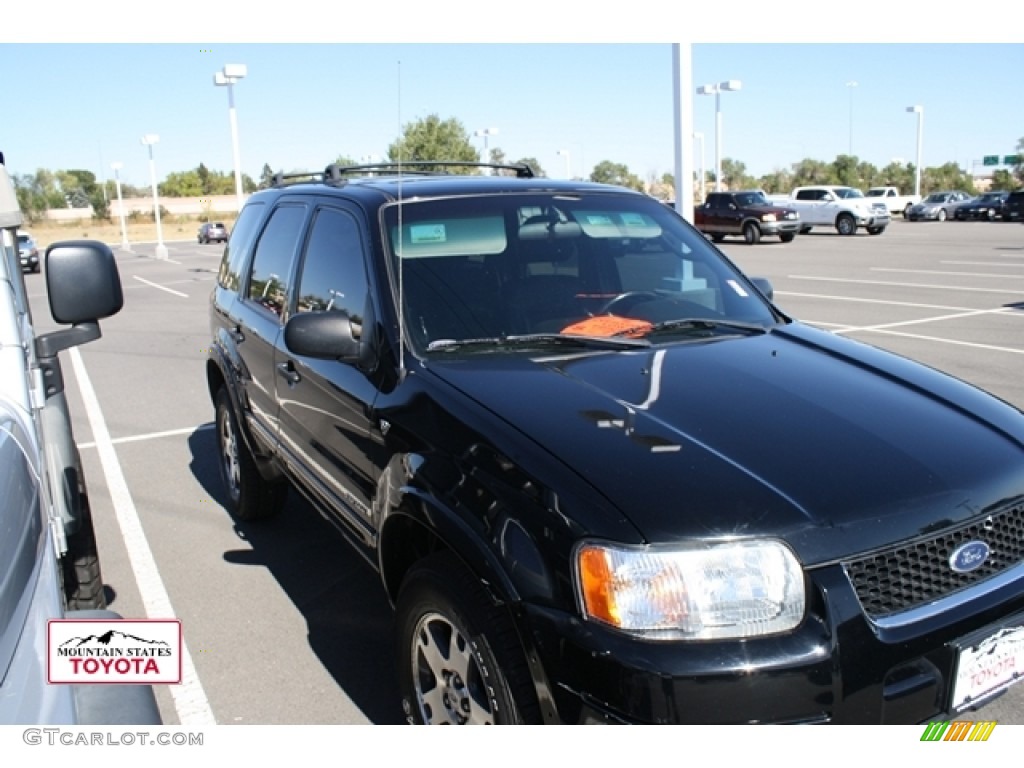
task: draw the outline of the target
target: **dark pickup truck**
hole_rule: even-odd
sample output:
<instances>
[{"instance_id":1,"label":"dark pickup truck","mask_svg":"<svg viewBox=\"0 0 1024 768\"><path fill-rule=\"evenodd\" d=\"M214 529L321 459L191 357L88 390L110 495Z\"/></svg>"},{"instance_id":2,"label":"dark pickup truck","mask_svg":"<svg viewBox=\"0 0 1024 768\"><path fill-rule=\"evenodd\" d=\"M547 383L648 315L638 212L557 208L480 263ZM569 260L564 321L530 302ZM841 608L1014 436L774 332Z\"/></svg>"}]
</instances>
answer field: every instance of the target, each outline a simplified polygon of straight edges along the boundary
<instances>
[{"instance_id":1,"label":"dark pickup truck","mask_svg":"<svg viewBox=\"0 0 1024 768\"><path fill-rule=\"evenodd\" d=\"M800 230L800 215L793 209L773 205L760 190L756 191L718 192L709 194L703 205L695 207L694 222L697 228L716 242L720 242L728 235L742 236L748 244L757 244L763 235L778 236L782 242L791 242Z\"/></svg>"}]
</instances>

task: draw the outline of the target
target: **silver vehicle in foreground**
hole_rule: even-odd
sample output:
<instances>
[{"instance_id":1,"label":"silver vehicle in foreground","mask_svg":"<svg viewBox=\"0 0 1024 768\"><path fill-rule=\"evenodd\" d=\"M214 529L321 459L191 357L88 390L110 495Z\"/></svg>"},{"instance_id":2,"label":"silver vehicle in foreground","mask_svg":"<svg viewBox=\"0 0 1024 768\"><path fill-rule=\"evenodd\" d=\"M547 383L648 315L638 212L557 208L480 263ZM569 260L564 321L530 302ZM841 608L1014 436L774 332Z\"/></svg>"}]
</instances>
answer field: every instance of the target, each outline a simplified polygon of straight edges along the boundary
<instances>
[{"instance_id":1,"label":"silver vehicle in foreground","mask_svg":"<svg viewBox=\"0 0 1024 768\"><path fill-rule=\"evenodd\" d=\"M944 221L954 218L956 209L961 205L972 200L972 196L962 191L944 191L930 194L923 200L909 209L907 217L911 221L920 221L929 220Z\"/></svg>"},{"instance_id":2,"label":"silver vehicle in foreground","mask_svg":"<svg viewBox=\"0 0 1024 768\"><path fill-rule=\"evenodd\" d=\"M0 153L0 500L0 724L90 725L109 724L157 724L161 722L152 688L147 685L67 685L47 683L47 623L53 619L119 619L107 609L82 464L74 441L58 352L100 338L99 320L115 314L123 306L121 283L110 248L93 240L52 244L44 256L49 303L54 320L65 328L44 334L36 334L27 297L17 234L22 218L15 193Z\"/></svg>"}]
</instances>

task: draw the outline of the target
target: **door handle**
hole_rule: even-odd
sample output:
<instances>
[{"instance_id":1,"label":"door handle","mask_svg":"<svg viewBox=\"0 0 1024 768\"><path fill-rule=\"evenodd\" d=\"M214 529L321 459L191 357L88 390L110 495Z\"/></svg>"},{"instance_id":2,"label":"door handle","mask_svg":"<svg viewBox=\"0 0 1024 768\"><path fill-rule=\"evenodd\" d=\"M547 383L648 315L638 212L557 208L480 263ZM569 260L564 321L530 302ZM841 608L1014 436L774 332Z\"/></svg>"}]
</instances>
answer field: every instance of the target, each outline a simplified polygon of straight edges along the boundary
<instances>
[{"instance_id":1,"label":"door handle","mask_svg":"<svg viewBox=\"0 0 1024 768\"><path fill-rule=\"evenodd\" d=\"M291 361L277 364L276 368L279 374L288 382L289 386L295 386L301 379L301 377L297 371L296 372Z\"/></svg>"}]
</instances>

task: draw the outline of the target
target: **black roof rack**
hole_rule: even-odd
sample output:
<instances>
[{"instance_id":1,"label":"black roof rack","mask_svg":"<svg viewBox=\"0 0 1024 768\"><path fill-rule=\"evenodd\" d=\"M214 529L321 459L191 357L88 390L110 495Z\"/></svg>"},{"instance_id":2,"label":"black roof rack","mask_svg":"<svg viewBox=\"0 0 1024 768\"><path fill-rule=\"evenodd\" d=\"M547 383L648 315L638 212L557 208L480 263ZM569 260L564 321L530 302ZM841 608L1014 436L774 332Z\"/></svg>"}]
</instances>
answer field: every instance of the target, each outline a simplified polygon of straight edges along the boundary
<instances>
[{"instance_id":1,"label":"black roof rack","mask_svg":"<svg viewBox=\"0 0 1024 768\"><path fill-rule=\"evenodd\" d=\"M271 186L275 188L284 186L294 183L299 183L306 181L320 182L325 181L325 173L321 172L304 172L298 172L286 173L282 172L274 173L272 177L272 182Z\"/></svg>"},{"instance_id":2,"label":"black roof rack","mask_svg":"<svg viewBox=\"0 0 1024 768\"><path fill-rule=\"evenodd\" d=\"M379 163L352 165L329 164L323 172L309 172L275 173L272 178L272 187L277 188L290 184L306 182L333 183L344 181L346 176L359 175L381 175L385 173L392 175L404 174L415 175L449 175L442 169L453 167L487 168L514 171L517 178L534 178L535 174L529 164L504 164L469 161L418 161Z\"/></svg>"},{"instance_id":3,"label":"black roof rack","mask_svg":"<svg viewBox=\"0 0 1024 768\"><path fill-rule=\"evenodd\" d=\"M517 178L534 178L533 169L527 164L510 164L488 163L472 161L419 160L415 161L378 163L346 166L335 164L329 165L325 171L325 176L333 181L341 180L342 176L363 172L396 174L406 172L421 175L445 175L444 168L459 167L485 168L514 171ZM431 172L431 168L438 169Z\"/></svg>"}]
</instances>

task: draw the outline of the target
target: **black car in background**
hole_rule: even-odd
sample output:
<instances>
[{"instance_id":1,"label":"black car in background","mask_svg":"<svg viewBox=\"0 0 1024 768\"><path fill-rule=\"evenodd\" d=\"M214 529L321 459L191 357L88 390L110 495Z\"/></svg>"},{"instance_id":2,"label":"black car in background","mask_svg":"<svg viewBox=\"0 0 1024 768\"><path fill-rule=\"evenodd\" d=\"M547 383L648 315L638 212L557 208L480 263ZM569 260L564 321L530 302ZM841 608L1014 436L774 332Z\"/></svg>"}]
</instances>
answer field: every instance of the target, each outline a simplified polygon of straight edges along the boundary
<instances>
[{"instance_id":1,"label":"black car in background","mask_svg":"<svg viewBox=\"0 0 1024 768\"><path fill-rule=\"evenodd\" d=\"M201 225L197 235L198 244L208 244L212 242L223 243L227 242L228 236L228 232L226 226L220 222L206 222Z\"/></svg>"},{"instance_id":2,"label":"black car in background","mask_svg":"<svg viewBox=\"0 0 1024 768\"><path fill-rule=\"evenodd\" d=\"M1024 190L1018 190L1010 193L1009 194L1004 205L1003 214L1004 221L1024 221Z\"/></svg>"},{"instance_id":3,"label":"black car in background","mask_svg":"<svg viewBox=\"0 0 1024 768\"><path fill-rule=\"evenodd\" d=\"M526 165L503 169L518 175L454 175L414 164L328 169L295 182L286 176L248 199L224 251L210 306L211 342L206 372L228 509L247 522L278 514L293 488L336 524L344 539L375 568L395 609L395 659L405 715L414 723L915 723L967 713L1019 679L1024 653L1024 412L935 369L799 322L772 303L768 282L750 279L678 213L643 193L596 183L534 178Z\"/></svg>"},{"instance_id":4,"label":"black car in background","mask_svg":"<svg viewBox=\"0 0 1024 768\"><path fill-rule=\"evenodd\" d=\"M1005 191L995 191L981 194L973 200L966 203L956 208L954 215L956 220L985 220L992 221L1002 218L1004 211L1004 206L1009 194Z\"/></svg>"}]
</instances>

